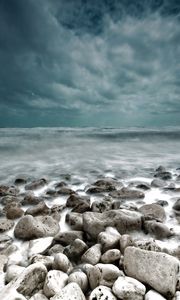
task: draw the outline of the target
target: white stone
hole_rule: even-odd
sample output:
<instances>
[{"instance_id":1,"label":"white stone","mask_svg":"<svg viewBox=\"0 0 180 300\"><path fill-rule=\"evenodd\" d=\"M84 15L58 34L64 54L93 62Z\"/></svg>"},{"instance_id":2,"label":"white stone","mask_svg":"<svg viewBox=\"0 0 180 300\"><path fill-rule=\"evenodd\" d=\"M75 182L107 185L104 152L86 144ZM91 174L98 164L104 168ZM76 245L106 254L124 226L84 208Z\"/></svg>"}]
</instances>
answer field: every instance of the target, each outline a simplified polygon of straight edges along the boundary
<instances>
[{"instance_id":1,"label":"white stone","mask_svg":"<svg viewBox=\"0 0 180 300\"><path fill-rule=\"evenodd\" d=\"M65 287L66 284L68 280L68 275L65 273L61 271L57 270L50 270L47 275L44 283L44 287L43 289L44 293L48 298L54 296L54 295L59 293L63 287Z\"/></svg>"},{"instance_id":2,"label":"white stone","mask_svg":"<svg viewBox=\"0 0 180 300\"><path fill-rule=\"evenodd\" d=\"M101 262L104 263L113 263L115 261L119 260L121 256L121 254L120 250L116 249L109 249L111 250L107 250L101 257Z\"/></svg>"},{"instance_id":3,"label":"white stone","mask_svg":"<svg viewBox=\"0 0 180 300\"><path fill-rule=\"evenodd\" d=\"M146 290L145 286L140 282L137 280L131 277L124 276L120 276L115 282L112 288L113 293L119 298L121 299L132 300L136 299L137 300L143 300Z\"/></svg>"},{"instance_id":4,"label":"white stone","mask_svg":"<svg viewBox=\"0 0 180 300\"><path fill-rule=\"evenodd\" d=\"M83 292L86 292L88 288L88 280L87 276L84 272L80 271L76 271L70 274L68 279L68 283L73 282L77 283L79 285Z\"/></svg>"},{"instance_id":5,"label":"white stone","mask_svg":"<svg viewBox=\"0 0 180 300\"><path fill-rule=\"evenodd\" d=\"M111 289L105 286L99 285L101 286L99 286L92 291L89 297L89 300L95 300L93 299L100 300L117 300L117 297L112 293Z\"/></svg>"},{"instance_id":6,"label":"white stone","mask_svg":"<svg viewBox=\"0 0 180 300\"><path fill-rule=\"evenodd\" d=\"M64 271L62 272L69 273L71 271L72 267L72 265L70 261L66 255L62 253L58 253L54 255L54 266L53 264L54 269Z\"/></svg>"},{"instance_id":7,"label":"white stone","mask_svg":"<svg viewBox=\"0 0 180 300\"><path fill-rule=\"evenodd\" d=\"M180 300L180 291L177 291L175 294L175 295L172 300Z\"/></svg>"},{"instance_id":8,"label":"white stone","mask_svg":"<svg viewBox=\"0 0 180 300\"><path fill-rule=\"evenodd\" d=\"M145 300L166 300L166 298L165 298L160 294L154 290L151 290L147 292L145 296Z\"/></svg>"},{"instance_id":9,"label":"white stone","mask_svg":"<svg viewBox=\"0 0 180 300\"><path fill-rule=\"evenodd\" d=\"M37 293L28 300L48 300L48 298L44 295L41 293Z\"/></svg>"},{"instance_id":10,"label":"white stone","mask_svg":"<svg viewBox=\"0 0 180 300\"><path fill-rule=\"evenodd\" d=\"M49 299L52 300L86 300L86 299L82 291L77 283L70 283L64 287L58 294L51 298Z\"/></svg>"},{"instance_id":11,"label":"white stone","mask_svg":"<svg viewBox=\"0 0 180 300\"><path fill-rule=\"evenodd\" d=\"M175 294L178 277L179 267L179 261L174 257L164 253L151 251L148 251L133 247L126 247L124 254L124 270L127 275L132 277L151 286L154 289L160 293L165 296L171 297Z\"/></svg>"},{"instance_id":12,"label":"white stone","mask_svg":"<svg viewBox=\"0 0 180 300\"><path fill-rule=\"evenodd\" d=\"M88 263L94 265L95 265L100 261L101 255L101 244L96 244L91 247L83 254L81 258L82 262Z\"/></svg>"},{"instance_id":13,"label":"white stone","mask_svg":"<svg viewBox=\"0 0 180 300\"><path fill-rule=\"evenodd\" d=\"M40 238L32 240L30 240L29 245L29 254L28 254L30 258L33 255L38 254L42 254L52 245L53 237L46 237L44 238Z\"/></svg>"}]
</instances>

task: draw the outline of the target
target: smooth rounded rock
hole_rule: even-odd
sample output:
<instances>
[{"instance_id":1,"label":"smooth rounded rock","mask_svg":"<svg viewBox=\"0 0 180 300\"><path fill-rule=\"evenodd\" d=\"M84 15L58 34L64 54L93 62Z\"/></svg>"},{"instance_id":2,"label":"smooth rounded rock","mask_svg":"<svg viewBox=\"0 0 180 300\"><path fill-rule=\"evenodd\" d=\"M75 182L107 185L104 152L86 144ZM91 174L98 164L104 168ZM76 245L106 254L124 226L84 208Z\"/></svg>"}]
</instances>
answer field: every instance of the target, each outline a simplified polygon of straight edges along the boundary
<instances>
[{"instance_id":1,"label":"smooth rounded rock","mask_svg":"<svg viewBox=\"0 0 180 300\"><path fill-rule=\"evenodd\" d=\"M66 273L69 273L71 271L72 267L72 265L70 261L66 255L62 253L58 253L54 255L54 263L53 268L57 270L60 270Z\"/></svg>"},{"instance_id":2,"label":"smooth rounded rock","mask_svg":"<svg viewBox=\"0 0 180 300\"><path fill-rule=\"evenodd\" d=\"M91 292L91 293L88 300L117 300L117 297L112 293L111 289L105 286L101 285L97 287Z\"/></svg>"},{"instance_id":3,"label":"smooth rounded rock","mask_svg":"<svg viewBox=\"0 0 180 300\"><path fill-rule=\"evenodd\" d=\"M164 222L166 218L166 214L164 208L161 206L157 204L153 203L154 204L146 204L140 207L139 210L143 215L146 221L147 220L152 220L152 219L156 220L160 222Z\"/></svg>"},{"instance_id":4,"label":"smooth rounded rock","mask_svg":"<svg viewBox=\"0 0 180 300\"><path fill-rule=\"evenodd\" d=\"M63 288L58 294L51 298L49 299L52 300L86 300L86 299L81 289L77 283L73 282L74 283L70 283Z\"/></svg>"},{"instance_id":5,"label":"smooth rounded rock","mask_svg":"<svg viewBox=\"0 0 180 300\"><path fill-rule=\"evenodd\" d=\"M54 295L59 293L62 289L63 288L64 288L68 281L68 275L65 273L61 271L54 270L50 270L47 275L44 283L44 287L43 289L45 296L49 297L47 298L54 296Z\"/></svg>"},{"instance_id":6,"label":"smooth rounded rock","mask_svg":"<svg viewBox=\"0 0 180 300\"><path fill-rule=\"evenodd\" d=\"M101 255L101 248L102 248L101 244L96 244L94 245L90 248L82 255L81 260L82 262L87 263L94 265L95 265L100 261Z\"/></svg>"},{"instance_id":7,"label":"smooth rounded rock","mask_svg":"<svg viewBox=\"0 0 180 300\"><path fill-rule=\"evenodd\" d=\"M88 280L87 276L84 272L80 271L76 271L70 274L68 279L68 283L73 282L77 283L80 287L81 289L84 293L87 292L88 288Z\"/></svg>"},{"instance_id":8,"label":"smooth rounded rock","mask_svg":"<svg viewBox=\"0 0 180 300\"><path fill-rule=\"evenodd\" d=\"M145 300L166 300L166 298L165 298L160 294L154 290L152 290L148 291L145 295Z\"/></svg>"},{"instance_id":9,"label":"smooth rounded rock","mask_svg":"<svg viewBox=\"0 0 180 300\"><path fill-rule=\"evenodd\" d=\"M145 286L142 283L135 279L131 277L124 276L120 276L115 282L112 288L113 293L120 299L135 300L133 299L139 300L143 300L146 290Z\"/></svg>"},{"instance_id":10,"label":"smooth rounded rock","mask_svg":"<svg viewBox=\"0 0 180 300\"><path fill-rule=\"evenodd\" d=\"M101 262L103 263L107 263L107 264L116 262L116 261L120 259L121 255L121 254L120 250L116 249L109 249L111 250L107 250L101 257Z\"/></svg>"}]
</instances>

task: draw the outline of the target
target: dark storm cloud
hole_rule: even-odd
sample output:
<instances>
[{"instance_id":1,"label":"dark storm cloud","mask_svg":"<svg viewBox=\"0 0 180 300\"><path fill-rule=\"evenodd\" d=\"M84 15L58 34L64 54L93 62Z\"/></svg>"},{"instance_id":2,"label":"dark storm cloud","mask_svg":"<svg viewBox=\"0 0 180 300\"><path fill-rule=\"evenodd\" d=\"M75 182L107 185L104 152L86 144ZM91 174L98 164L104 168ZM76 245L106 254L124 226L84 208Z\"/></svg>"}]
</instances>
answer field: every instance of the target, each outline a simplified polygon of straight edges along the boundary
<instances>
[{"instance_id":1,"label":"dark storm cloud","mask_svg":"<svg viewBox=\"0 0 180 300\"><path fill-rule=\"evenodd\" d=\"M51 1L47 0L0 0L0 126L55 126L108 125L112 126L131 125L153 125L155 116L157 125L168 124L179 124L179 103L180 87L179 83L180 41L180 28L179 24L180 12L179 1L153 0L149 1L87 0L66 1L58 0Z\"/></svg>"}]
</instances>

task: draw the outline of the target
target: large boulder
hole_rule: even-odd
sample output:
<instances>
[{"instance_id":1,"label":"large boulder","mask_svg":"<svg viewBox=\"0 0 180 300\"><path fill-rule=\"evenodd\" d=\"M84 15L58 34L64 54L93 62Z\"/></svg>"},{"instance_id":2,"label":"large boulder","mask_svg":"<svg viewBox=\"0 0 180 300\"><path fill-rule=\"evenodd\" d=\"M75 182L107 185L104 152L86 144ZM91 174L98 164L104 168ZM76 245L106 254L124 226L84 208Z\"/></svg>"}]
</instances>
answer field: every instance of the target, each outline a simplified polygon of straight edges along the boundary
<instances>
[{"instance_id":1,"label":"large boulder","mask_svg":"<svg viewBox=\"0 0 180 300\"><path fill-rule=\"evenodd\" d=\"M86 299L81 289L77 283L73 282L65 286L58 294L51 298L49 299L52 300L86 300Z\"/></svg>"},{"instance_id":2,"label":"large boulder","mask_svg":"<svg viewBox=\"0 0 180 300\"><path fill-rule=\"evenodd\" d=\"M154 219L160 222L163 222L165 220L166 216L166 215L165 211L163 207L157 204L153 203L154 204L148 204L142 205L139 209L139 210L143 215L146 220L150 220Z\"/></svg>"},{"instance_id":3,"label":"large boulder","mask_svg":"<svg viewBox=\"0 0 180 300\"><path fill-rule=\"evenodd\" d=\"M175 294L178 277L179 267L179 262L176 258L164 253L143 250L133 247L126 247L124 254L124 269L126 274L140 281L149 285L157 291L168 297L172 297Z\"/></svg>"},{"instance_id":4,"label":"large boulder","mask_svg":"<svg viewBox=\"0 0 180 300\"><path fill-rule=\"evenodd\" d=\"M83 215L83 228L85 232L91 236L91 238L96 239L99 233L103 231L104 231L105 228L109 226L117 228L118 231L122 234L135 230L139 230L141 229L142 221L141 214L137 212L133 212L124 209L122 210L118 209L120 210L113 210L107 211L103 213L91 212L85 212Z\"/></svg>"},{"instance_id":5,"label":"large boulder","mask_svg":"<svg viewBox=\"0 0 180 300\"><path fill-rule=\"evenodd\" d=\"M16 299L11 297L12 292L17 292L21 294L26 297L30 297L32 296L43 287L45 278L47 273L47 269L46 268L43 264L39 263L35 263L27 267L22 273L3 288L0 292L0 299L7 300L12 299Z\"/></svg>"},{"instance_id":6,"label":"large boulder","mask_svg":"<svg viewBox=\"0 0 180 300\"><path fill-rule=\"evenodd\" d=\"M42 237L53 236L58 233L59 229L59 223L54 219L50 216L42 216L34 217L30 215L25 215L27 216L22 217L17 224L14 230L14 234L16 238L27 240L28 239L33 239Z\"/></svg>"}]
</instances>

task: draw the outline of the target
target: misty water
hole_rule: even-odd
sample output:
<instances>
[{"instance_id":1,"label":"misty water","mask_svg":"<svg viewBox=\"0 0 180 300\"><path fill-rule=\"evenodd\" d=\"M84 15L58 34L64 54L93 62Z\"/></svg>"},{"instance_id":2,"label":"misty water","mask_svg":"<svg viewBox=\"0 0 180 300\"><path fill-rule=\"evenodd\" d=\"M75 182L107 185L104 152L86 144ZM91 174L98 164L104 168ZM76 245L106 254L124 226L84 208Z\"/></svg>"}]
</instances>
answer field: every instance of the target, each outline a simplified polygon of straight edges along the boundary
<instances>
[{"instance_id":1,"label":"misty water","mask_svg":"<svg viewBox=\"0 0 180 300\"><path fill-rule=\"evenodd\" d=\"M16 177L23 175L31 180L38 179L44 177L48 179L48 185L43 188L36 191L35 195L39 196L44 195L48 189L52 187L58 182L62 180L67 180L69 187L83 195L85 195L88 186L98 179L104 177L111 177L118 180L127 186L133 181L139 181L146 182L150 184L153 179L155 170L159 165L163 165L168 171L172 172L172 180L167 181L167 185L174 181L176 188L180 187L180 182L176 179L180 172L180 132L179 128L151 129L134 128L128 129L98 128L53 128L9 129L5 128L0 130L0 159L1 163L0 172L0 184L5 184L12 185ZM169 248L175 248L179 244L180 226L174 216L172 207L175 200L173 199L180 197L180 193L158 188L152 188L145 193L144 203L152 203L158 200L167 200L169 205L165 207L166 215L166 225L174 230L175 236L167 240L157 242L163 246ZM46 201L50 208L54 204L64 204L68 196L60 196L50 201ZM21 245L20 250L13 255L12 260L21 260L28 243L24 243L24 249ZM66 209L63 213L60 224L61 230L65 230L69 227L65 224ZM126 205L132 205L141 206L135 200L130 201L128 200ZM95 200L97 196L91 196L91 203ZM8 234L13 235L13 229ZM20 192L24 192L23 186ZM16 242L19 248L19 241ZM147 238L144 234L143 238Z\"/></svg>"}]
</instances>

